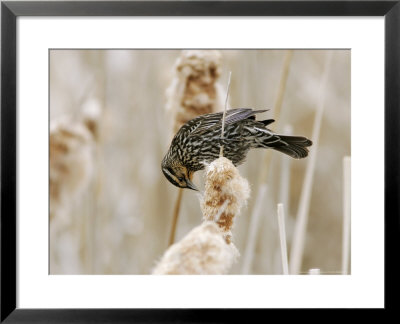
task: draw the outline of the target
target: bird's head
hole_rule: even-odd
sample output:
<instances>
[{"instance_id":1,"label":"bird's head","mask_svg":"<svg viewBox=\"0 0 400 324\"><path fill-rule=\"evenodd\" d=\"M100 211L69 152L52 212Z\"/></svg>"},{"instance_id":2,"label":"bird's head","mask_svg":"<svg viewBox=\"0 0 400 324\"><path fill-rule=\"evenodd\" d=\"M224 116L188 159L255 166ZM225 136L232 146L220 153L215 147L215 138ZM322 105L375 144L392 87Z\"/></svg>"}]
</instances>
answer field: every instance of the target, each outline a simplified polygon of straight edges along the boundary
<instances>
[{"instance_id":1,"label":"bird's head","mask_svg":"<svg viewBox=\"0 0 400 324\"><path fill-rule=\"evenodd\" d=\"M193 184L191 180L193 175L193 172L188 171L188 169L184 166L179 164L173 165L167 165L163 160L162 166L162 170L166 178L174 185L181 188L187 188L198 191L197 187Z\"/></svg>"}]
</instances>

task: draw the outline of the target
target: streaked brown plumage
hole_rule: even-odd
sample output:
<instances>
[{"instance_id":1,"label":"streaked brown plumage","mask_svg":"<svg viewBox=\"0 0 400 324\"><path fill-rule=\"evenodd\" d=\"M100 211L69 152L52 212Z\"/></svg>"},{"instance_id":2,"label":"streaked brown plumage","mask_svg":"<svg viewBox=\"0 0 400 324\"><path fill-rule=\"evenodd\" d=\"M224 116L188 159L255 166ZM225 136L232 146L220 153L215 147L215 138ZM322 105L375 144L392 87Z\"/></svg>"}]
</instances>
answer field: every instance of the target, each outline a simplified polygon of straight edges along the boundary
<instances>
[{"instance_id":1,"label":"streaked brown plumage","mask_svg":"<svg viewBox=\"0 0 400 324\"><path fill-rule=\"evenodd\" d=\"M204 168L206 163L210 163L219 157L221 145L223 145L223 155L230 160L236 166L243 163L249 150L253 148L271 148L297 159L303 158L308 155L307 147L312 145L311 141L304 137L280 135L274 133L266 127L272 123L272 119L257 121L255 115L266 111L247 108L228 109L225 119L224 135L221 139L222 118L223 112L201 115L189 121L181 127L172 140L170 147L162 162L162 170L167 179L175 186L197 190L191 181L193 173Z\"/></svg>"}]
</instances>

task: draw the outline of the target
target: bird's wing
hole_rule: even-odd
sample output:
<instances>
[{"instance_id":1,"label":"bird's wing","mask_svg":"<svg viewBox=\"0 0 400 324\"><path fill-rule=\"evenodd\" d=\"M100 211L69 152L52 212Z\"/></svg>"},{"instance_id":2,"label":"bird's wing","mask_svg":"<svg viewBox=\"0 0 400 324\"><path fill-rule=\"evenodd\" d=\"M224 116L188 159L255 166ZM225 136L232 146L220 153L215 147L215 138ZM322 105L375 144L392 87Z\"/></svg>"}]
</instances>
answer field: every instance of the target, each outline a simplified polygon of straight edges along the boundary
<instances>
[{"instance_id":1,"label":"bird's wing","mask_svg":"<svg viewBox=\"0 0 400 324\"><path fill-rule=\"evenodd\" d=\"M214 127L220 121L222 117L222 113L214 113L212 114L202 115L196 118L197 121L194 126L189 135L190 136L197 136L202 134L208 131Z\"/></svg>"},{"instance_id":2,"label":"bird's wing","mask_svg":"<svg viewBox=\"0 0 400 324\"><path fill-rule=\"evenodd\" d=\"M189 136L198 136L203 134L206 132L214 130L222 127L222 123L223 113L222 112L218 113L210 114L207 116L200 116L199 120L198 124L194 130L193 130ZM226 110L225 122L225 126L228 125L233 124L239 121L249 118L255 118L254 115L260 113L267 111L268 110L254 110L250 108L238 108L234 109Z\"/></svg>"},{"instance_id":3,"label":"bird's wing","mask_svg":"<svg viewBox=\"0 0 400 324\"><path fill-rule=\"evenodd\" d=\"M254 110L250 108L238 108L236 109L232 109L227 111L225 121L225 125L233 124L241 120L243 120L251 117L259 113L261 113L266 111L268 110ZM220 123L222 126L222 120L221 118L221 123Z\"/></svg>"}]
</instances>

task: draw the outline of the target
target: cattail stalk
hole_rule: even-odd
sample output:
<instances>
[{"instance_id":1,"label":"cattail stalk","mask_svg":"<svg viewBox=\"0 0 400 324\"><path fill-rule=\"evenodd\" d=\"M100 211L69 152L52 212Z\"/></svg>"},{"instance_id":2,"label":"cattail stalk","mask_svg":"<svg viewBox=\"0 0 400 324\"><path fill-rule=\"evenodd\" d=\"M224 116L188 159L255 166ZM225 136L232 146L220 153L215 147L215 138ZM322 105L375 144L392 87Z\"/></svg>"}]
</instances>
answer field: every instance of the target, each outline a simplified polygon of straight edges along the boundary
<instances>
[{"instance_id":1,"label":"cattail stalk","mask_svg":"<svg viewBox=\"0 0 400 324\"><path fill-rule=\"evenodd\" d=\"M82 106L82 121L91 134L95 142L94 151L94 174L92 183L88 191L86 202L84 206L85 210L83 219L84 235L82 242L86 242L82 247L81 257L87 274L91 274L95 273L96 247L97 219L102 217L101 212L102 208L98 208L98 203L103 200L99 197L100 189L100 185L103 173L101 164L102 158L102 151L103 140L102 127L104 114L105 98L101 90L105 93L105 79L103 69L99 69L98 73L99 77L98 87L99 88L99 98L92 97L84 102ZM99 59L104 65L104 58L102 54Z\"/></svg>"},{"instance_id":2,"label":"cattail stalk","mask_svg":"<svg viewBox=\"0 0 400 324\"><path fill-rule=\"evenodd\" d=\"M286 211L286 216L289 209L289 201L290 185L290 181L291 173L290 175L291 159L288 155L282 154L280 158L281 159L280 168L281 166L280 175L280 183L279 196L279 200L283 205ZM282 132L286 135L293 135L293 128L289 125L285 125Z\"/></svg>"},{"instance_id":3,"label":"cattail stalk","mask_svg":"<svg viewBox=\"0 0 400 324\"><path fill-rule=\"evenodd\" d=\"M222 139L224 139L224 135L225 121L226 114L228 102L230 86L231 78L231 72L229 72L228 82L227 91L226 97L225 104L222 121L221 138ZM224 156L223 155L223 144L221 144L220 151L220 157Z\"/></svg>"},{"instance_id":4,"label":"cattail stalk","mask_svg":"<svg viewBox=\"0 0 400 324\"><path fill-rule=\"evenodd\" d=\"M280 117L282 105L287 83L287 81L290 69L290 65L292 60L293 54L293 50L287 50L285 54L284 62L283 64L283 68L279 85L278 96L277 94L276 100L274 106L274 118Z\"/></svg>"},{"instance_id":5,"label":"cattail stalk","mask_svg":"<svg viewBox=\"0 0 400 324\"><path fill-rule=\"evenodd\" d=\"M183 189L181 188L179 188L177 197L174 208L173 217L171 228L170 236L169 238L169 242L168 246L169 246L173 244L175 240L175 236L177 224L178 219L180 210L181 202L183 193Z\"/></svg>"},{"instance_id":6,"label":"cattail stalk","mask_svg":"<svg viewBox=\"0 0 400 324\"><path fill-rule=\"evenodd\" d=\"M255 206L251 215L244 257L242 269L242 273L247 274L251 269L254 257L255 244L256 244L258 237L258 230L260 225L262 205L267 191L267 180L270 169L270 164L271 156L268 150L265 154L265 160L264 167L261 169L259 186ZM288 50L285 54L280 80L278 91L274 106L274 112L273 119L278 120L280 115L288 77L293 54L293 50Z\"/></svg>"},{"instance_id":7,"label":"cattail stalk","mask_svg":"<svg viewBox=\"0 0 400 324\"><path fill-rule=\"evenodd\" d=\"M300 270L303 254L309 208L311 198L313 179L315 168L318 149L319 136L325 104L328 83L332 62L333 51L329 51L326 57L321 83L320 82L321 87L319 93L319 101L317 104L317 109L313 127L312 140L313 146L310 152L304 180L302 188L299 206L297 215L292 243L290 258L290 274L298 274Z\"/></svg>"},{"instance_id":8,"label":"cattail stalk","mask_svg":"<svg viewBox=\"0 0 400 324\"><path fill-rule=\"evenodd\" d=\"M351 210L351 157L345 156L343 159L343 226L342 249L342 274L344 275L348 274L349 265L350 245L350 232L351 224L350 220Z\"/></svg>"},{"instance_id":9,"label":"cattail stalk","mask_svg":"<svg viewBox=\"0 0 400 324\"><path fill-rule=\"evenodd\" d=\"M264 197L266 196L268 189L268 185L264 183L259 187L257 196L251 217L249 227L244 255L243 259L242 268L241 270L242 274L248 274L251 272L252 262L253 261L256 242L256 238L258 237L260 219L263 211L264 201Z\"/></svg>"},{"instance_id":10,"label":"cattail stalk","mask_svg":"<svg viewBox=\"0 0 400 324\"><path fill-rule=\"evenodd\" d=\"M281 76L276 99L275 98L273 117L274 120L278 121L281 114L282 107L284 95L285 94L288 77L293 54L293 50L286 50L285 56L282 68ZM265 154L264 168L262 168L260 176L260 183L263 183L267 181L268 175L270 168L271 159L271 155L268 150Z\"/></svg>"},{"instance_id":11,"label":"cattail stalk","mask_svg":"<svg viewBox=\"0 0 400 324\"><path fill-rule=\"evenodd\" d=\"M277 211L278 221L280 240L281 252L282 266L284 276L289 274L287 252L286 239L285 222L284 205L280 202L277 206Z\"/></svg>"}]
</instances>

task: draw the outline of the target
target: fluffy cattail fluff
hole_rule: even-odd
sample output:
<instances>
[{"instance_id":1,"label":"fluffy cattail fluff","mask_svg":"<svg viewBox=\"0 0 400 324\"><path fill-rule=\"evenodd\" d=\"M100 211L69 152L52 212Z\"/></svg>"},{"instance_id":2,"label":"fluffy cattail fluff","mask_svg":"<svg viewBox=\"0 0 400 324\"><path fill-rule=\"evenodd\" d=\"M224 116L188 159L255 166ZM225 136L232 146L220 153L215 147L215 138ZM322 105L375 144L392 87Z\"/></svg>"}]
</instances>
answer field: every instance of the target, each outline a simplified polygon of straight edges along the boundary
<instances>
[{"instance_id":1,"label":"fluffy cattail fluff","mask_svg":"<svg viewBox=\"0 0 400 324\"><path fill-rule=\"evenodd\" d=\"M167 274L226 274L238 257L239 253L233 244L227 244L223 237L223 233L217 224L212 221L207 221L195 228L190 232L180 241L172 245L165 253L154 269L152 273L156 275Z\"/></svg>"},{"instance_id":2,"label":"fluffy cattail fluff","mask_svg":"<svg viewBox=\"0 0 400 324\"><path fill-rule=\"evenodd\" d=\"M238 171L229 159L221 157L206 166L206 174L205 191L204 196L201 201L201 206L203 214L203 224L195 228L180 241L169 248L153 271L153 274L226 274L238 257L239 253L235 246L231 241L231 231L233 224L233 217L239 214L241 208L246 202L250 194L250 190L247 180L241 177Z\"/></svg>"},{"instance_id":3,"label":"fluffy cattail fluff","mask_svg":"<svg viewBox=\"0 0 400 324\"><path fill-rule=\"evenodd\" d=\"M49 182L50 190L50 215L59 208L64 206L69 200L78 196L88 185L93 173L93 140L92 135L86 127L82 124L73 122L65 119L52 121L50 125L49 151L50 159L50 177Z\"/></svg>"},{"instance_id":4,"label":"fluffy cattail fluff","mask_svg":"<svg viewBox=\"0 0 400 324\"><path fill-rule=\"evenodd\" d=\"M183 50L175 65L175 76L170 86L167 91L167 110L171 113L174 125L173 126L174 135L178 131L180 127L188 121L200 115L220 111L224 109L225 92L222 87L218 82L221 71L221 55L219 51L215 50Z\"/></svg>"},{"instance_id":5,"label":"fluffy cattail fluff","mask_svg":"<svg viewBox=\"0 0 400 324\"><path fill-rule=\"evenodd\" d=\"M250 189L247 180L241 177L238 170L228 158L221 157L206 166L206 173L205 190L201 205L204 221L215 221L224 233L225 240L229 244L231 241L231 230L233 226L234 217L239 214L241 208L245 205L250 193Z\"/></svg>"}]
</instances>

